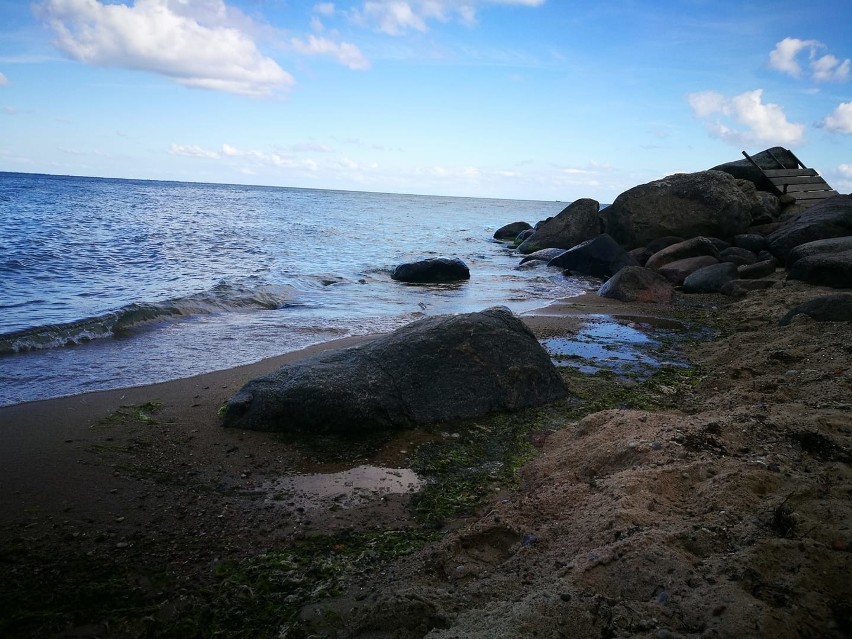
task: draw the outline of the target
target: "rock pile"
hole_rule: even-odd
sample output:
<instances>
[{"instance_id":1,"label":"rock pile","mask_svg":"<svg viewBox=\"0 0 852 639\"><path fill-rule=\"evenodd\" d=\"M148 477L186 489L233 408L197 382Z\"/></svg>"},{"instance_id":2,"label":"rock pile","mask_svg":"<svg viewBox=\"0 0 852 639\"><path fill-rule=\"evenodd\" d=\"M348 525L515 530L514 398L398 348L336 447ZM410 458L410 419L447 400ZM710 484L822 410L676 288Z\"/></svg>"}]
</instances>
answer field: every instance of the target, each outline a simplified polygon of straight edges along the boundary
<instances>
[{"instance_id":1,"label":"rock pile","mask_svg":"<svg viewBox=\"0 0 852 639\"><path fill-rule=\"evenodd\" d=\"M519 252L526 255L521 264L542 262L564 269L566 274L612 279L598 292L603 296L622 300L639 299L669 301L673 290L679 287L684 293L718 293L736 296L771 286L778 280L777 269L786 268L787 278L839 289L852 288L852 195L838 195L807 207L788 195L778 197L763 176L748 160L739 160L694 173L673 175L635 187L619 195L612 205L601 210L596 200L578 199L556 216L530 227L516 223L511 227L526 229L512 241L502 228L494 239L513 242ZM791 169L798 163L788 150L776 146L751 157L765 168L777 168L776 158Z\"/></svg>"}]
</instances>

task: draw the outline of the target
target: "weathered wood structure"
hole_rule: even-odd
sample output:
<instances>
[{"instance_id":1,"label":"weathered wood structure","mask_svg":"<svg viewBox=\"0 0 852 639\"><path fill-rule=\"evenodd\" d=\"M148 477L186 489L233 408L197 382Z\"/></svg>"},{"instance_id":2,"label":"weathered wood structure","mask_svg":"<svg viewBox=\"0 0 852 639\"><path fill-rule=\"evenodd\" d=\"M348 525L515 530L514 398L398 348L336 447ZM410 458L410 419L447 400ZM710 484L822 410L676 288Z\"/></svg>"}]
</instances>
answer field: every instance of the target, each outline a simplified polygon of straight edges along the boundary
<instances>
[{"instance_id":1,"label":"weathered wood structure","mask_svg":"<svg viewBox=\"0 0 852 639\"><path fill-rule=\"evenodd\" d=\"M751 157L743 150L743 155L756 167L773 186L779 195L788 194L794 197L797 203L806 206L810 206L824 199L838 194L818 173L815 169L805 167L803 163L791 152L790 152L800 168L786 168L771 152L767 151L781 168L775 169L764 169Z\"/></svg>"}]
</instances>

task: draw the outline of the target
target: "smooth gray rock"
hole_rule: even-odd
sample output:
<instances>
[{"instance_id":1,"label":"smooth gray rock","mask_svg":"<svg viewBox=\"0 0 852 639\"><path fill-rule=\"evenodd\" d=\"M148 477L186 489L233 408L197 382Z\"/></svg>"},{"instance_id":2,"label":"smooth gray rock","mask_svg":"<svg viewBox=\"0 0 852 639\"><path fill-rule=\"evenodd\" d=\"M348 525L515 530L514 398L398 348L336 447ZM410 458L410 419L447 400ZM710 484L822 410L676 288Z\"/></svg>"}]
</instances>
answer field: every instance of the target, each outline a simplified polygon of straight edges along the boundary
<instances>
[{"instance_id":1,"label":"smooth gray rock","mask_svg":"<svg viewBox=\"0 0 852 639\"><path fill-rule=\"evenodd\" d=\"M774 259L766 260L738 267L738 274L740 279L758 279L769 276L775 272L778 266L778 262Z\"/></svg>"},{"instance_id":2,"label":"smooth gray rock","mask_svg":"<svg viewBox=\"0 0 852 639\"><path fill-rule=\"evenodd\" d=\"M789 262L790 253L798 246L815 241L852 235L852 195L836 195L806 209L788 221L768 236L769 250L785 263Z\"/></svg>"},{"instance_id":3,"label":"smooth gray rock","mask_svg":"<svg viewBox=\"0 0 852 639\"><path fill-rule=\"evenodd\" d=\"M785 314L779 322L780 326L788 325L796 315L803 314L808 316L817 321L839 321L848 322L852 321L852 294L834 294L816 298L798 305Z\"/></svg>"},{"instance_id":4,"label":"smooth gray rock","mask_svg":"<svg viewBox=\"0 0 852 639\"><path fill-rule=\"evenodd\" d=\"M737 266L729 262L723 262L718 264L705 267L691 274L684 280L683 287L684 293L719 293L726 284L738 278Z\"/></svg>"},{"instance_id":5,"label":"smooth gray rock","mask_svg":"<svg viewBox=\"0 0 852 639\"><path fill-rule=\"evenodd\" d=\"M813 285L828 286L834 288L852 288L852 250L846 251L814 254L797 260L792 266L788 267L788 279L803 281Z\"/></svg>"},{"instance_id":6,"label":"smooth gray rock","mask_svg":"<svg viewBox=\"0 0 852 639\"><path fill-rule=\"evenodd\" d=\"M491 412L540 405L567 397L567 389L547 353L527 327L505 307L461 315L428 317L358 347L328 351L287 365L267 376L248 382L225 406L223 420L224 426L267 431L355 434L377 430L400 429L480 416Z\"/></svg>"},{"instance_id":7,"label":"smooth gray rock","mask_svg":"<svg viewBox=\"0 0 852 639\"><path fill-rule=\"evenodd\" d=\"M805 243L794 248L788 255L787 264L791 265L800 259L814 255L843 252L852 250L852 235L848 235Z\"/></svg>"},{"instance_id":8,"label":"smooth gray rock","mask_svg":"<svg viewBox=\"0 0 852 639\"><path fill-rule=\"evenodd\" d=\"M667 304L673 302L674 289L671 283L664 277L655 271L637 266L627 266L618 271L615 275L602 285L598 291L598 295L605 298L615 299L626 302L635 302Z\"/></svg>"},{"instance_id":9,"label":"smooth gray rock","mask_svg":"<svg viewBox=\"0 0 852 639\"><path fill-rule=\"evenodd\" d=\"M495 231L493 238L502 241L512 241L522 232L529 229L532 229L532 225L524 221L519 221L513 223L507 224Z\"/></svg>"},{"instance_id":10,"label":"smooth gray rock","mask_svg":"<svg viewBox=\"0 0 852 639\"><path fill-rule=\"evenodd\" d=\"M543 249L527 255L521 259L520 264L524 264L531 261L543 261L548 262L564 253L567 249L551 248Z\"/></svg>"},{"instance_id":11,"label":"smooth gray rock","mask_svg":"<svg viewBox=\"0 0 852 639\"><path fill-rule=\"evenodd\" d=\"M756 254L768 247L768 241L764 235L753 233L737 235L733 239L734 246L748 250Z\"/></svg>"},{"instance_id":12,"label":"smooth gray rock","mask_svg":"<svg viewBox=\"0 0 852 639\"><path fill-rule=\"evenodd\" d=\"M411 283L439 283L457 281L470 279L470 271L466 264L458 258L431 258L415 262L402 264L396 267L390 276L393 280Z\"/></svg>"},{"instance_id":13,"label":"smooth gray rock","mask_svg":"<svg viewBox=\"0 0 852 639\"><path fill-rule=\"evenodd\" d=\"M720 255L719 260L723 262L732 262L738 265L738 266L750 264L754 264L757 260L757 255L750 250L734 246L732 246L720 251Z\"/></svg>"},{"instance_id":14,"label":"smooth gray rock","mask_svg":"<svg viewBox=\"0 0 852 639\"><path fill-rule=\"evenodd\" d=\"M656 238L671 235L689 238L703 236L731 237L745 232L752 220L752 212L761 206L753 186L749 183L749 188L744 188L731 175L718 171L705 171L696 173L670 175L666 178L635 187L619 195L612 205L601 211L605 231L628 249L644 245Z\"/></svg>"},{"instance_id":15,"label":"smooth gray rock","mask_svg":"<svg viewBox=\"0 0 852 639\"><path fill-rule=\"evenodd\" d=\"M601 222L599 218L600 204L596 200L585 198L574 201L558 214L537 225L534 232L518 246L518 251L523 254L528 254L546 248L556 248L569 249L587 240L595 237L601 233Z\"/></svg>"},{"instance_id":16,"label":"smooth gray rock","mask_svg":"<svg viewBox=\"0 0 852 639\"><path fill-rule=\"evenodd\" d=\"M645 265L647 268L658 269L669 263L685 259L703 256L710 256L718 260L719 256L719 251L715 244L708 238L702 237L694 238L670 245L660 250L649 258Z\"/></svg>"},{"instance_id":17,"label":"smooth gray rock","mask_svg":"<svg viewBox=\"0 0 852 639\"><path fill-rule=\"evenodd\" d=\"M597 237L582 243L572 248L550 261L548 265L562 268L574 275L586 275L604 278L609 278L626 266L638 266L638 262L607 234L602 234Z\"/></svg>"},{"instance_id":18,"label":"smooth gray rock","mask_svg":"<svg viewBox=\"0 0 852 639\"><path fill-rule=\"evenodd\" d=\"M699 256L677 260L664 265L657 270L658 273L674 285L678 286L682 285L686 278L693 273L708 266L719 263L719 260L711 255L703 255Z\"/></svg>"}]
</instances>

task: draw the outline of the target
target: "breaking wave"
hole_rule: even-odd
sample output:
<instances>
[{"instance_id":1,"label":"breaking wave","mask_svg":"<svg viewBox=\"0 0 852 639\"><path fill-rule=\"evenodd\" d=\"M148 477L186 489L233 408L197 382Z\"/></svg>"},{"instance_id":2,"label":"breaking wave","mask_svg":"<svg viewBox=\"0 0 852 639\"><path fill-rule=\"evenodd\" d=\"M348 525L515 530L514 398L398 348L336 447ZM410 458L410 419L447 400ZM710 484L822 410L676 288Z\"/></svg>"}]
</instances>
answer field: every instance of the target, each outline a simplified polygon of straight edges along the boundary
<instances>
[{"instance_id":1,"label":"breaking wave","mask_svg":"<svg viewBox=\"0 0 852 639\"><path fill-rule=\"evenodd\" d=\"M185 297L154 303L133 303L114 311L97 316L60 324L50 324L0 335L0 356L37 350L76 345L98 339L125 336L147 324L195 316L221 313L275 310L292 305L296 292L292 286L265 286L255 289L221 283L209 290Z\"/></svg>"}]
</instances>

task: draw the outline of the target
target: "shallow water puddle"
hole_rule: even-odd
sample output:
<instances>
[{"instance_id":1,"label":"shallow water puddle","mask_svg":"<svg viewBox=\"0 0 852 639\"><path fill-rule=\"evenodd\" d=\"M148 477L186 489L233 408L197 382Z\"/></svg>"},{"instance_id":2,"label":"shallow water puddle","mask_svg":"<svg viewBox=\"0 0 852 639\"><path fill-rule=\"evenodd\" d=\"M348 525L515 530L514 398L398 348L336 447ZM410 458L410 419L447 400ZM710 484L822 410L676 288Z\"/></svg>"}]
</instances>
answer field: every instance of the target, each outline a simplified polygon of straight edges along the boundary
<instances>
[{"instance_id":1,"label":"shallow water puddle","mask_svg":"<svg viewBox=\"0 0 852 639\"><path fill-rule=\"evenodd\" d=\"M680 325L675 329L669 325L664 328L648 322L618 321L608 316L598 316L583 325L576 335L544 339L541 343L550 355L555 365L573 367L584 373L592 374L602 371L609 371L621 375L633 375L647 373L661 366L683 366L687 363L679 359L666 342L678 336L686 337L686 327Z\"/></svg>"},{"instance_id":2,"label":"shallow water puddle","mask_svg":"<svg viewBox=\"0 0 852 639\"><path fill-rule=\"evenodd\" d=\"M258 489L264 496L265 501L278 503L290 507L295 506L303 508L350 508L392 495L402 495L417 492L425 485L425 481L410 469L402 468L391 468L368 465L362 465L348 470L332 473L315 473L285 476L262 484Z\"/></svg>"}]
</instances>

